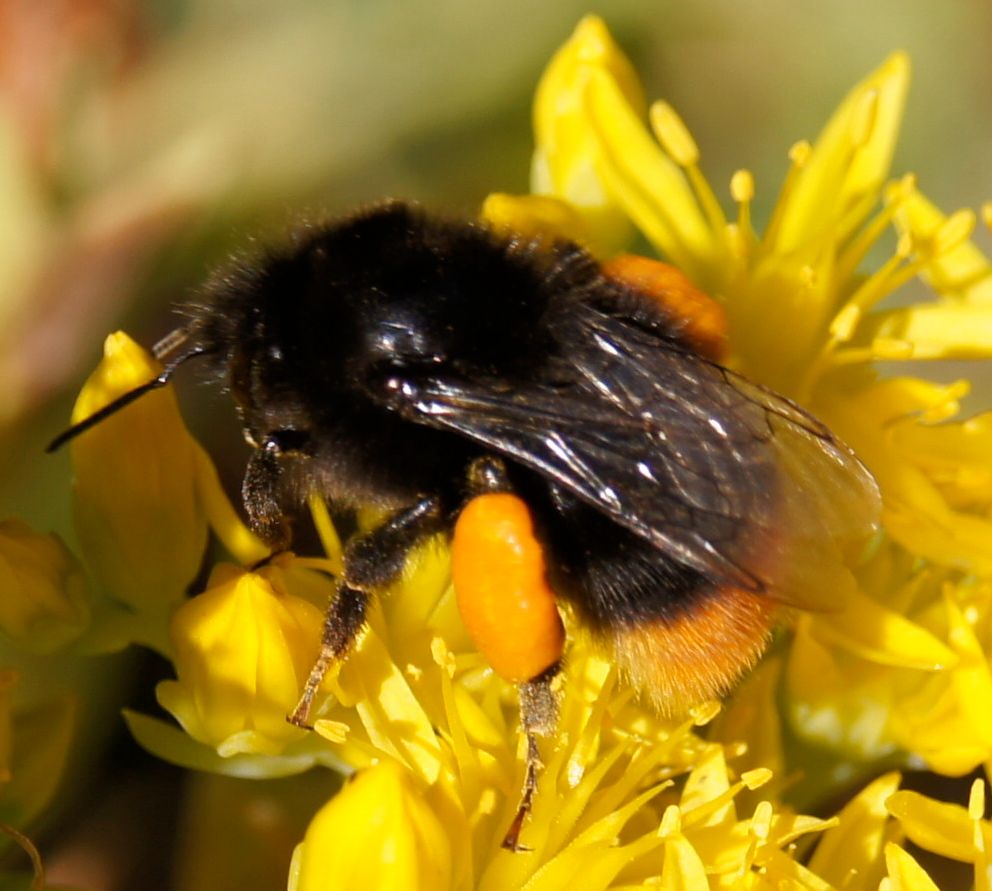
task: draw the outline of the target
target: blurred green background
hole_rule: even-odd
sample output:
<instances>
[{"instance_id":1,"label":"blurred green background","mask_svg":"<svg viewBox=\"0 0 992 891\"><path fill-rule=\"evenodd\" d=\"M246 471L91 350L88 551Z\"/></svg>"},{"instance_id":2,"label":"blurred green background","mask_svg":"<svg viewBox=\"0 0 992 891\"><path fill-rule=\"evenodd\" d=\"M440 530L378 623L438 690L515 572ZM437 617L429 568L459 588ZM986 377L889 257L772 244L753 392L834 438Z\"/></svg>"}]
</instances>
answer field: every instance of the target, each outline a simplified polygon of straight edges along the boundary
<instances>
[{"instance_id":1,"label":"blurred green background","mask_svg":"<svg viewBox=\"0 0 992 891\"><path fill-rule=\"evenodd\" d=\"M67 456L44 457L43 445L66 425L74 393L99 356L104 334L121 326L149 345L171 329L170 307L188 296L212 266L246 243L277 239L302 217L318 218L387 196L416 199L430 206L472 215L487 192L528 190L531 94L545 63L586 11L602 15L641 73L650 98L666 98L682 114L701 146L704 170L722 197L734 169L747 166L757 177L756 219L761 226L786 168L789 145L814 136L845 91L898 47L911 52L915 75L894 173L916 170L923 190L946 211L992 198L992 4L987 0L836 0L816 3L803 0L659 2L623 0L591 6L571 0L433 0L3 0L0 11L0 516L18 515L42 531L56 529L70 541ZM220 460L225 478L234 486L244 458L229 402L194 385L192 369L180 375L180 393L194 431Z\"/></svg>"}]
</instances>

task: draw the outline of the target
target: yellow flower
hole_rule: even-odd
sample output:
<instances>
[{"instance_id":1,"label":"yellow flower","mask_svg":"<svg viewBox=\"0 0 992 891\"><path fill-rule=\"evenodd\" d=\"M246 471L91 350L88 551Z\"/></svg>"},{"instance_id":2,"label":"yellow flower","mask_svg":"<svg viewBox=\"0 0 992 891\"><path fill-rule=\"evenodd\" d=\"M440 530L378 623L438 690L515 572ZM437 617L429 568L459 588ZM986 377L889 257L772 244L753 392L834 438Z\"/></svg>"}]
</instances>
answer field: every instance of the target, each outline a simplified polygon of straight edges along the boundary
<instances>
[{"instance_id":1,"label":"yellow flower","mask_svg":"<svg viewBox=\"0 0 992 891\"><path fill-rule=\"evenodd\" d=\"M794 725L806 736L841 749L863 761L890 756L900 750L910 752L934 771L953 776L965 775L992 758L992 668L988 655L992 650L992 591L988 582L964 581L953 585L931 570L917 572L909 583L889 595L893 601L903 601L904 616L888 612L880 624L889 628L893 636L889 644L874 651L830 629L822 617L800 621L789 654L789 709ZM871 624L871 613L861 620L866 627Z\"/></svg>"},{"instance_id":2,"label":"yellow flower","mask_svg":"<svg viewBox=\"0 0 992 891\"><path fill-rule=\"evenodd\" d=\"M886 181L910 77L907 57L898 52L848 94L814 143L798 143L790 151L791 166L766 229L757 231L749 210L756 186L748 171L737 171L730 184L737 215L728 218L700 169L700 151L674 109L660 101L651 106L646 127L630 87L603 66L566 81L546 75L536 113L547 117L538 131L548 132L560 112L548 90L562 92L572 140L557 147L560 157L582 156L607 199L619 205L656 249L726 307L730 328L731 363L750 377L800 401L850 445L875 474L883 495L884 537L873 560L858 571L862 590L838 613L803 617L787 660L790 718L798 731L861 758L876 758L906 747L937 769L959 772L989 757L976 678L983 678L988 666L949 639L949 627L963 641L963 626L945 613L941 580L955 584L969 574L992 576L992 414L953 423L966 383L944 386L917 377L884 378L880 363L890 359L987 358L991 353L992 266L969 240L975 215L967 210L946 217L920 194L912 177ZM930 301L903 300L899 309L877 309L881 301L917 275L935 291ZM865 269L868 252L895 227L896 252L872 272ZM970 585L965 601L983 617L985 597ZM591 31L587 20L571 40L573 55ZM583 128L570 122L578 106ZM595 239L595 219L584 218ZM557 182L553 166L545 181Z\"/></svg>"},{"instance_id":3,"label":"yellow flower","mask_svg":"<svg viewBox=\"0 0 992 891\"><path fill-rule=\"evenodd\" d=\"M945 588L942 609L933 609L933 621L946 629L949 643L956 656L955 663L949 671L928 679L926 683L907 687L904 701L899 701L892 717L892 734L903 747L919 754L931 768L941 773L956 776L964 775L992 759L992 666L988 660L992 649L992 635L988 630L992 615L992 591L988 584L972 585Z\"/></svg>"},{"instance_id":4,"label":"yellow flower","mask_svg":"<svg viewBox=\"0 0 992 891\"><path fill-rule=\"evenodd\" d=\"M171 629L178 680L161 682L156 692L161 705L173 714L191 737L217 749L222 756L249 753L279 754L290 743L302 739L304 731L287 723L286 716L296 703L303 683L319 651L322 613L313 603L287 593L279 583L278 574L247 572L222 564L215 569L205 592L183 604L172 616Z\"/></svg>"},{"instance_id":5,"label":"yellow flower","mask_svg":"<svg viewBox=\"0 0 992 891\"><path fill-rule=\"evenodd\" d=\"M391 761L385 761L361 772L315 815L295 856L289 883L289 891L329 891L340 888L362 888L386 891L446 891L451 888L451 836L425 800L426 789L420 788L410 773Z\"/></svg>"},{"instance_id":6,"label":"yellow flower","mask_svg":"<svg viewBox=\"0 0 992 891\"><path fill-rule=\"evenodd\" d=\"M699 168L700 152L675 111L663 102L654 103L648 115L657 143L643 123L627 79L610 74L619 63L579 71L567 80L549 70L539 90L538 132L553 130L560 114L568 124L546 181L554 183L581 159L609 200L620 206L661 253L724 305L728 313L734 364L749 376L803 402L853 447L878 477L884 496L888 532L909 549L949 566L987 569L992 526L982 510L990 504L992 429L984 417L959 425L935 427L958 411L954 400L944 397L939 416L933 402L944 389L912 378L879 381L874 363L880 360L990 355L989 319L992 268L968 239L975 215L966 211L945 218L917 192L911 176L885 185L908 83L908 59L898 52L847 96L814 144L800 143L790 151L792 164L768 227L759 236L749 214L755 185L747 170L734 175L730 190L738 204L736 219L728 219ZM917 274L933 286L939 299L893 311L874 311L879 302ZM864 257L895 220L901 234L896 253L874 273L863 272ZM598 47L597 29L587 19L572 38L570 52L581 59L585 42ZM561 172L553 163L557 156L571 159ZM548 93L554 89L564 97L559 106ZM551 194L568 200L568 192L561 187ZM596 219L585 217L595 239ZM582 127L572 122L578 104ZM965 463L953 473L956 457ZM966 480L967 500L959 489Z\"/></svg>"},{"instance_id":7,"label":"yellow flower","mask_svg":"<svg viewBox=\"0 0 992 891\"><path fill-rule=\"evenodd\" d=\"M17 644L33 650L50 651L78 636L88 624L90 611L83 573L77 561L57 536L37 533L19 520L8 520L0 522L0 625L3 632Z\"/></svg>"},{"instance_id":8,"label":"yellow flower","mask_svg":"<svg viewBox=\"0 0 992 891\"><path fill-rule=\"evenodd\" d=\"M701 740L692 719L681 723L664 722L636 702L611 665L598 656L581 636L572 645L558 731L541 745L545 765L521 841L530 851L517 855L500 847L518 801L524 765L516 731L514 687L496 678L473 648L459 619L448 577L448 553L431 543L415 553L405 577L373 606L368 630L329 686L335 694L315 721L316 729L340 760L367 769L386 758L405 769L434 817L419 816L428 827L439 821L451 843L451 888L553 890L572 883L593 891L641 881L688 882L687 874L719 876L726 887L754 872L784 877L799 869L786 852L796 837L825 830L831 823L794 814L767 801L740 817L734 800L769 783L772 774L765 768L742 773L726 764L724 746ZM712 706L697 712L697 723L706 723L718 709ZM395 828L396 844L410 850L404 828ZM371 859L382 843L378 837L366 852ZM382 824L398 827L398 817Z\"/></svg>"},{"instance_id":9,"label":"yellow flower","mask_svg":"<svg viewBox=\"0 0 992 891\"><path fill-rule=\"evenodd\" d=\"M113 598L137 612L164 613L181 600L199 568L206 545L208 525L212 525L232 552L247 562L261 558L266 552L239 523L217 480L212 464L184 427L171 388L150 393L72 441L70 446L75 478L73 493L76 528L86 565ZM121 394L149 381L161 372L161 366L127 336L119 332L106 339L104 360L84 386L73 411L73 422L83 420Z\"/></svg>"}]
</instances>

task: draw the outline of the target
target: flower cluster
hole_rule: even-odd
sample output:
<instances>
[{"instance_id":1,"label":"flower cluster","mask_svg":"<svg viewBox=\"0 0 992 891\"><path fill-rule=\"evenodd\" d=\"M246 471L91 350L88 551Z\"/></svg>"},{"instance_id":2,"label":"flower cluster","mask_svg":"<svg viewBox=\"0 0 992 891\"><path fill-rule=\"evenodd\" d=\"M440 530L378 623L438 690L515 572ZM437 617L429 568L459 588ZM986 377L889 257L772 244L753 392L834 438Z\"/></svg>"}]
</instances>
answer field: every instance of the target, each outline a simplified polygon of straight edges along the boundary
<instances>
[{"instance_id":1,"label":"flower cluster","mask_svg":"<svg viewBox=\"0 0 992 891\"><path fill-rule=\"evenodd\" d=\"M891 180L889 170L908 83L908 60L896 53L845 98L814 143L797 143L771 219L760 233L752 220L753 176L740 169L729 184L736 211L728 217L700 169L700 152L675 110L661 101L647 107L635 73L598 18L586 18L552 60L537 91L533 195L490 195L482 215L493 226L536 237L576 239L605 261L639 232L661 256L722 304L728 316L731 366L805 405L856 450L880 483L884 526L868 552L852 563L859 589L835 611L798 615L771 653L726 705L703 704L685 721L662 719L643 706L578 630L573 628L558 733L550 743L520 853L499 845L516 808L524 767L513 688L498 679L473 649L457 613L444 541L433 541L415 551L400 582L375 602L357 649L324 679L311 733L285 723L319 647L322 617L341 564L341 544L322 501L310 504L325 553L313 559L284 554L260 566L266 550L238 520L205 454L185 430L169 390L149 395L72 443L80 563L59 542L12 523L0 525L0 567L19 593L0 609L0 626L11 639L41 649L70 646L97 653L140 642L170 657L177 677L158 686L158 700L175 721L129 712L129 727L145 748L180 765L238 777L273 778L319 766L359 772L313 819L289 870L294 891L341 887L452 889L763 888L936 888L902 841L972 865L977 888L990 888L983 780L976 780L966 807L902 790L896 772L875 777L831 820L806 816L795 809L894 763L958 777L992 762L992 416L957 417L967 382L945 385L888 369L886 362L988 357L992 348L992 265L971 242L974 213L940 214L909 176ZM158 373L153 360L119 333L77 403L76 420ZM215 566L203 591L186 599L211 529L236 562ZM0 695L0 783L7 782L8 722ZM929 287L925 300L886 300L913 279ZM869 260L891 240L891 256L869 271Z\"/></svg>"}]
</instances>

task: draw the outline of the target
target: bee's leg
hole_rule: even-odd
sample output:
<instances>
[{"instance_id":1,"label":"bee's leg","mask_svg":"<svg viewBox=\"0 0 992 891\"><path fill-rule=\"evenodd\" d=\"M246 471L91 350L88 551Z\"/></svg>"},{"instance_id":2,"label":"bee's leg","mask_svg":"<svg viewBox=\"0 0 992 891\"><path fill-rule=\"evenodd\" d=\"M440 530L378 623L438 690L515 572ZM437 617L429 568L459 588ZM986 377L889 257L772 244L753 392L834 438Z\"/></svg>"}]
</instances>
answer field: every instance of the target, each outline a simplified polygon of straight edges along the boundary
<instances>
[{"instance_id":1,"label":"bee's leg","mask_svg":"<svg viewBox=\"0 0 992 891\"><path fill-rule=\"evenodd\" d=\"M510 493L514 490L509 481L505 464L500 457L486 455L472 461L468 468L467 475L467 486L470 497L492 493Z\"/></svg>"},{"instance_id":2,"label":"bee's leg","mask_svg":"<svg viewBox=\"0 0 992 891\"><path fill-rule=\"evenodd\" d=\"M524 781L518 808L502 843L503 848L514 851L527 850L518 843L524 821L530 811L538 785L538 776L544 765L541 759L537 738L554 734L558 716L557 696L551 686L560 669L560 663L556 663L535 678L518 686L521 722L521 727L526 737L527 748Z\"/></svg>"},{"instance_id":3,"label":"bee's leg","mask_svg":"<svg viewBox=\"0 0 992 891\"><path fill-rule=\"evenodd\" d=\"M291 539L291 532L280 497L282 469L277 456L273 451L259 448L253 451L249 459L242 487L242 496L252 530L272 548L272 554L264 560L266 561L276 554L288 549Z\"/></svg>"},{"instance_id":4,"label":"bee's leg","mask_svg":"<svg viewBox=\"0 0 992 891\"><path fill-rule=\"evenodd\" d=\"M341 584L325 615L320 651L307 679L299 701L287 718L290 723L300 727L310 728L310 711L316 694L326 672L335 661L345 655L351 644L364 625L368 595L366 592Z\"/></svg>"},{"instance_id":5,"label":"bee's leg","mask_svg":"<svg viewBox=\"0 0 992 891\"><path fill-rule=\"evenodd\" d=\"M328 608L325 618L319 655L311 670L298 704L286 719L293 725L309 727L309 714L316 694L326 672L333 663L344 656L365 624L367 603L370 595L394 581L401 574L409 549L444 527L444 515L440 499L426 496L411 507L400 510L381 526L349 542L344 554L344 569L335 598Z\"/></svg>"}]
</instances>

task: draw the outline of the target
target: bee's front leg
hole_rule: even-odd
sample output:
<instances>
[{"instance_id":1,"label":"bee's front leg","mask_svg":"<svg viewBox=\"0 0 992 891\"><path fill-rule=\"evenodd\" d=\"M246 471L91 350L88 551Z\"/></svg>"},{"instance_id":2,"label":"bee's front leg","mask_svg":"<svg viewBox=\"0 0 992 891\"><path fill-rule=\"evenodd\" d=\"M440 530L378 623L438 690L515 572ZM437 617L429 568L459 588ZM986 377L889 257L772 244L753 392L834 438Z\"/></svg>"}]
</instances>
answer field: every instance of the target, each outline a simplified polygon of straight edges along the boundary
<instances>
[{"instance_id":1,"label":"bee's front leg","mask_svg":"<svg viewBox=\"0 0 992 891\"><path fill-rule=\"evenodd\" d=\"M287 719L291 724L308 728L314 699L326 672L335 661L345 656L365 624L368 599L374 592L388 586L400 576L409 552L414 546L444 528L444 515L440 499L429 495L410 507L396 512L381 526L350 541L344 552L344 570L334 599L329 606L324 621L320 652L311 670L298 703Z\"/></svg>"}]
</instances>

